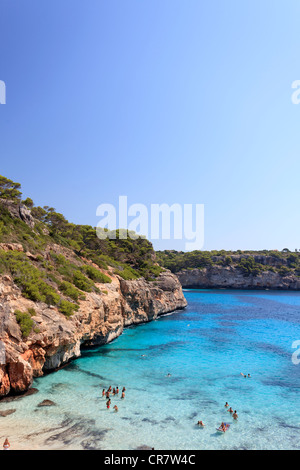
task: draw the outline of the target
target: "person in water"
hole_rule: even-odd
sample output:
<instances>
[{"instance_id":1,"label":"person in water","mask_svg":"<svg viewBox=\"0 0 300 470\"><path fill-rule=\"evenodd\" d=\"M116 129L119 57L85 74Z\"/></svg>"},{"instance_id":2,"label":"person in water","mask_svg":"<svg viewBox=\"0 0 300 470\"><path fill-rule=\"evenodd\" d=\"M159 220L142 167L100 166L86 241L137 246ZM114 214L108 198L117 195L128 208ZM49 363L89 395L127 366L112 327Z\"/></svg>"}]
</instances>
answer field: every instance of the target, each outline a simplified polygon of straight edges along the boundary
<instances>
[{"instance_id":1,"label":"person in water","mask_svg":"<svg viewBox=\"0 0 300 470\"><path fill-rule=\"evenodd\" d=\"M198 421L197 424L198 426L205 427L205 426L203 422L204 421Z\"/></svg>"},{"instance_id":2,"label":"person in water","mask_svg":"<svg viewBox=\"0 0 300 470\"><path fill-rule=\"evenodd\" d=\"M111 408L110 407L111 401L109 398L106 403L107 409Z\"/></svg>"},{"instance_id":3,"label":"person in water","mask_svg":"<svg viewBox=\"0 0 300 470\"><path fill-rule=\"evenodd\" d=\"M115 388L113 388L112 395L114 396L116 393Z\"/></svg>"},{"instance_id":4,"label":"person in water","mask_svg":"<svg viewBox=\"0 0 300 470\"><path fill-rule=\"evenodd\" d=\"M125 393L126 392L122 391L121 399L124 399L125 397Z\"/></svg>"},{"instance_id":5,"label":"person in water","mask_svg":"<svg viewBox=\"0 0 300 470\"><path fill-rule=\"evenodd\" d=\"M110 393L112 390L112 386L110 386L108 390Z\"/></svg>"},{"instance_id":6,"label":"person in water","mask_svg":"<svg viewBox=\"0 0 300 470\"><path fill-rule=\"evenodd\" d=\"M123 386L122 392L125 392L126 390L125 386L124 388Z\"/></svg>"},{"instance_id":7,"label":"person in water","mask_svg":"<svg viewBox=\"0 0 300 470\"><path fill-rule=\"evenodd\" d=\"M3 449L5 450L9 450L10 446L10 442L9 444L8 438L6 438L3 445Z\"/></svg>"},{"instance_id":8,"label":"person in water","mask_svg":"<svg viewBox=\"0 0 300 470\"><path fill-rule=\"evenodd\" d=\"M115 412L118 412L118 408L116 404L114 407L113 407Z\"/></svg>"},{"instance_id":9,"label":"person in water","mask_svg":"<svg viewBox=\"0 0 300 470\"><path fill-rule=\"evenodd\" d=\"M109 400L110 393L108 390L106 393L106 398L108 398Z\"/></svg>"},{"instance_id":10,"label":"person in water","mask_svg":"<svg viewBox=\"0 0 300 470\"><path fill-rule=\"evenodd\" d=\"M225 404L226 409L228 406L229 408L229 405L227 401Z\"/></svg>"},{"instance_id":11,"label":"person in water","mask_svg":"<svg viewBox=\"0 0 300 470\"><path fill-rule=\"evenodd\" d=\"M236 421L238 418L237 411L235 410L232 416Z\"/></svg>"},{"instance_id":12,"label":"person in water","mask_svg":"<svg viewBox=\"0 0 300 470\"><path fill-rule=\"evenodd\" d=\"M220 427L218 428L221 430L224 432L225 432L229 429L229 425L225 423L222 422Z\"/></svg>"},{"instance_id":13,"label":"person in water","mask_svg":"<svg viewBox=\"0 0 300 470\"><path fill-rule=\"evenodd\" d=\"M233 409L230 407L228 411L227 409L227 412L233 413Z\"/></svg>"},{"instance_id":14,"label":"person in water","mask_svg":"<svg viewBox=\"0 0 300 470\"><path fill-rule=\"evenodd\" d=\"M116 394L120 393L119 392L119 388L117 386L116 388Z\"/></svg>"}]
</instances>

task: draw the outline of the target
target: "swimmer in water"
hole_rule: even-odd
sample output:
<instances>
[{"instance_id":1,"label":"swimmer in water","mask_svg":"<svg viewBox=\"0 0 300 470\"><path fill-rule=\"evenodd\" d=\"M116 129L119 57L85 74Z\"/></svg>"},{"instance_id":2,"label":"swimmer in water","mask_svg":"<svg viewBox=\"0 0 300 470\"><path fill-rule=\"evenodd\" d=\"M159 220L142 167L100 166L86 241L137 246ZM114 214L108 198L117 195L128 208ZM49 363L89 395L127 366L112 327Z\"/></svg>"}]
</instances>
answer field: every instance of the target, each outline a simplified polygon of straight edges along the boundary
<instances>
[{"instance_id":1,"label":"swimmer in water","mask_svg":"<svg viewBox=\"0 0 300 470\"><path fill-rule=\"evenodd\" d=\"M169 373L168 372L167 377L171 377L171 374Z\"/></svg>"},{"instance_id":2,"label":"swimmer in water","mask_svg":"<svg viewBox=\"0 0 300 470\"><path fill-rule=\"evenodd\" d=\"M120 393L119 392L119 388L117 386L116 388L116 394Z\"/></svg>"},{"instance_id":3,"label":"swimmer in water","mask_svg":"<svg viewBox=\"0 0 300 470\"><path fill-rule=\"evenodd\" d=\"M121 397L121 399L125 398L125 392L123 390Z\"/></svg>"},{"instance_id":4,"label":"swimmer in water","mask_svg":"<svg viewBox=\"0 0 300 470\"><path fill-rule=\"evenodd\" d=\"M115 412L118 412L118 408L116 404L114 407L113 407Z\"/></svg>"},{"instance_id":5,"label":"swimmer in water","mask_svg":"<svg viewBox=\"0 0 300 470\"><path fill-rule=\"evenodd\" d=\"M197 424L198 426L205 427L205 426L203 422L204 421L198 421Z\"/></svg>"},{"instance_id":6,"label":"swimmer in water","mask_svg":"<svg viewBox=\"0 0 300 470\"><path fill-rule=\"evenodd\" d=\"M236 421L238 418L237 411L235 410L232 416Z\"/></svg>"},{"instance_id":7,"label":"swimmer in water","mask_svg":"<svg viewBox=\"0 0 300 470\"><path fill-rule=\"evenodd\" d=\"M106 396L105 395L105 389L103 389L102 392L102 397Z\"/></svg>"},{"instance_id":8,"label":"swimmer in water","mask_svg":"<svg viewBox=\"0 0 300 470\"><path fill-rule=\"evenodd\" d=\"M116 392L115 389L116 388L113 388L112 395L114 396Z\"/></svg>"},{"instance_id":9,"label":"swimmer in water","mask_svg":"<svg viewBox=\"0 0 300 470\"><path fill-rule=\"evenodd\" d=\"M233 413L233 409L230 407L228 411L227 409L227 412Z\"/></svg>"},{"instance_id":10,"label":"swimmer in water","mask_svg":"<svg viewBox=\"0 0 300 470\"><path fill-rule=\"evenodd\" d=\"M229 408L229 405L227 401L225 404L226 409L228 406Z\"/></svg>"},{"instance_id":11,"label":"swimmer in water","mask_svg":"<svg viewBox=\"0 0 300 470\"><path fill-rule=\"evenodd\" d=\"M251 376L252 375L248 374L248 378L251 378Z\"/></svg>"},{"instance_id":12,"label":"swimmer in water","mask_svg":"<svg viewBox=\"0 0 300 470\"><path fill-rule=\"evenodd\" d=\"M126 390L125 386L124 388L123 386L122 392L125 392Z\"/></svg>"},{"instance_id":13,"label":"swimmer in water","mask_svg":"<svg viewBox=\"0 0 300 470\"><path fill-rule=\"evenodd\" d=\"M107 400L106 405L108 410L110 408L111 400L109 400L111 399Z\"/></svg>"}]
</instances>

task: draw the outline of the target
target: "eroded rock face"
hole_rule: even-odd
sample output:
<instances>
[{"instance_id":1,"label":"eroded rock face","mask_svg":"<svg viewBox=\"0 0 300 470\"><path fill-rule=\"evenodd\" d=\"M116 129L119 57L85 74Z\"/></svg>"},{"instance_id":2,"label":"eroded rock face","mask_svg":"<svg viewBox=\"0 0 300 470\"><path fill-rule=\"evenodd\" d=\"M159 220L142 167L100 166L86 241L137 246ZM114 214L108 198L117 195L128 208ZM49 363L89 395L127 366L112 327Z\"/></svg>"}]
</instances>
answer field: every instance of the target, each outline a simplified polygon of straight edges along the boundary
<instances>
[{"instance_id":1,"label":"eroded rock face","mask_svg":"<svg viewBox=\"0 0 300 470\"><path fill-rule=\"evenodd\" d=\"M120 335L126 326L150 321L165 313L185 307L187 303L183 295L181 286L177 278L169 272L163 272L155 282L148 282L143 279L132 281L125 281L117 276L112 276L112 284L96 284L101 293L85 293L86 300L80 301L80 308L77 313L68 319L54 307L48 308L45 304L33 302L22 297L21 292L14 284L9 276L0 276L0 396L24 392L30 388L34 377L42 376L44 372L56 369L72 359L80 356L80 346L86 346L106 344ZM25 311L29 308L34 308L37 314L32 317L35 323L36 332L32 331L26 340L23 338L14 314L15 310Z\"/></svg>"},{"instance_id":2,"label":"eroded rock face","mask_svg":"<svg viewBox=\"0 0 300 470\"><path fill-rule=\"evenodd\" d=\"M209 268L199 269L193 269L180 271L176 274L182 286L186 288L223 288L246 289L264 289L289 290L300 290L300 278L292 274L284 277L275 272L265 271L256 276L245 276L238 268L232 267L214 266Z\"/></svg>"}]
</instances>

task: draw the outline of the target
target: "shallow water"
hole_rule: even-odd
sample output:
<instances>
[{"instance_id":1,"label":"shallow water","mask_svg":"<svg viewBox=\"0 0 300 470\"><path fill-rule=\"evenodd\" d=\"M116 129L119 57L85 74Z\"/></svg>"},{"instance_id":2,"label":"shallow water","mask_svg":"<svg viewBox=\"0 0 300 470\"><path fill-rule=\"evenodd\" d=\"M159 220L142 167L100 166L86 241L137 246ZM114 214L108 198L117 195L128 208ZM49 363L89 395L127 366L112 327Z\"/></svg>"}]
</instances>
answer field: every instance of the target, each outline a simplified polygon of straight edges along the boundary
<instances>
[{"instance_id":1,"label":"shallow water","mask_svg":"<svg viewBox=\"0 0 300 470\"><path fill-rule=\"evenodd\" d=\"M15 413L0 420L2 438L8 434L12 444L19 447L36 448L135 449L143 445L161 449L299 449L300 413L300 365L292 364L292 343L300 338L300 293L292 293L265 291L194 290L185 292L189 305L185 310L164 316L153 322L126 329L122 336L110 344L97 349L84 351L82 357L57 372L35 380L33 386L39 389L38 393L11 403L0 403L0 410L15 408ZM106 400L101 397L101 390L110 386L126 387L126 399L111 397L112 403L110 410L106 410ZM224 435L215 432L222 420L231 423L230 430ZM224 407L226 400L240 416L235 423ZM55 402L56 406L40 408L36 406L45 398ZM206 428L197 428L196 422L201 419L206 424ZM242 378L241 373L251 374L251 378ZM115 403L120 408L118 413L113 412Z\"/></svg>"}]
</instances>

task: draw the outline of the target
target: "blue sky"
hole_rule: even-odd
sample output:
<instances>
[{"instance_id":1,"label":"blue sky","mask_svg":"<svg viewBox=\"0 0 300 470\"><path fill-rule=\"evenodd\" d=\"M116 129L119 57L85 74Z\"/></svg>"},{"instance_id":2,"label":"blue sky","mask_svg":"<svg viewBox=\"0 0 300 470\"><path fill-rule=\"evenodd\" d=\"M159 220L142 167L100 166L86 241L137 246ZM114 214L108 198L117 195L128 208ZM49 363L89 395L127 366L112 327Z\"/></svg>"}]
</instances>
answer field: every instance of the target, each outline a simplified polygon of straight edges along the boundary
<instances>
[{"instance_id":1,"label":"blue sky","mask_svg":"<svg viewBox=\"0 0 300 470\"><path fill-rule=\"evenodd\" d=\"M0 173L22 184L24 197L31 196L37 205L51 205L73 222L97 225L96 208L101 203L118 204L119 195L128 195L128 203L205 204L205 249L265 249L300 248L299 182L300 172L300 107L291 103L292 82L300 78L299 2L291 0L214 0L207 2L196 0L50 0L2 0L0 18L0 79L6 82L7 103L0 106ZM155 241L155 249L183 249L180 241Z\"/></svg>"}]
</instances>

